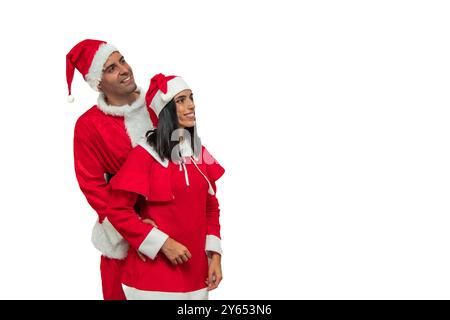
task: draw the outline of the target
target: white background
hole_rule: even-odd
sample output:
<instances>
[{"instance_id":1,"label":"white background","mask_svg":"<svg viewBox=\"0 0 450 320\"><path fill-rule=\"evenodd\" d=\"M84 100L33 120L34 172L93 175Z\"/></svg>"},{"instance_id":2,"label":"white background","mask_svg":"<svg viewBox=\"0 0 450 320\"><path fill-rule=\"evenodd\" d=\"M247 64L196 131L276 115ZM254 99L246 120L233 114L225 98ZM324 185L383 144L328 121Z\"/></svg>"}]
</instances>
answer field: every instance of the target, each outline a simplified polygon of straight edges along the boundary
<instances>
[{"instance_id":1,"label":"white background","mask_svg":"<svg viewBox=\"0 0 450 320\"><path fill-rule=\"evenodd\" d=\"M450 299L449 223L450 165L449 139L450 135L450 4L446 1L70 1L17 1L5 3L0 11L1 56L1 142L0 299L101 299L99 255L90 243L90 233L96 217L78 187L73 170L72 141L74 123L79 116L96 102L96 95L77 72L72 85L75 104L66 104L65 54L84 38L103 39L117 46L133 68L139 85L146 88L152 75L159 72L183 76L195 92L199 131L204 143L227 170L218 185L222 211L223 262L224 282L210 295L211 299Z\"/></svg>"}]
</instances>

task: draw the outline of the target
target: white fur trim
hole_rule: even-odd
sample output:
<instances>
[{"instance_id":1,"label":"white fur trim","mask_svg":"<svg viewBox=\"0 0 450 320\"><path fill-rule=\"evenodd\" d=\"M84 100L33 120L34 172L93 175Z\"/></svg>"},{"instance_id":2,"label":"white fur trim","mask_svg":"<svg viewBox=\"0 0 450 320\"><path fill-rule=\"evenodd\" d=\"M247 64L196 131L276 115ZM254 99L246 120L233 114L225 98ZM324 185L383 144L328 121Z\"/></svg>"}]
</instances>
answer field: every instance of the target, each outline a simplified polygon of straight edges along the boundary
<instances>
[{"instance_id":1,"label":"white fur trim","mask_svg":"<svg viewBox=\"0 0 450 320\"><path fill-rule=\"evenodd\" d=\"M222 255L223 253L221 246L221 239L214 235L207 235L206 240L205 250L207 253L210 252L216 252Z\"/></svg>"},{"instance_id":2,"label":"white fur trim","mask_svg":"<svg viewBox=\"0 0 450 320\"><path fill-rule=\"evenodd\" d=\"M149 233L145 239L141 244L138 249L138 251L139 251L147 256L152 259L154 259L169 236L163 232L154 227Z\"/></svg>"},{"instance_id":3,"label":"white fur trim","mask_svg":"<svg viewBox=\"0 0 450 320\"><path fill-rule=\"evenodd\" d=\"M103 67L105 63L109 57L113 52L118 51L113 45L106 43L101 44L92 61L88 72L85 77L85 79L93 90L98 91L98 85L102 77L103 71Z\"/></svg>"},{"instance_id":4,"label":"white fur trim","mask_svg":"<svg viewBox=\"0 0 450 320\"><path fill-rule=\"evenodd\" d=\"M133 147L137 146L140 141L145 137L146 132L154 128L153 127L148 111L147 107L142 107L126 113L124 117L124 120L127 133L130 138Z\"/></svg>"},{"instance_id":5,"label":"white fur trim","mask_svg":"<svg viewBox=\"0 0 450 320\"><path fill-rule=\"evenodd\" d=\"M128 252L129 246L128 242L123 238L108 220L106 217L103 222L100 224L98 220L96 222L92 231L92 235L91 239L94 246L97 249L105 256L109 258L118 259L122 259L126 258Z\"/></svg>"},{"instance_id":6,"label":"white fur trim","mask_svg":"<svg viewBox=\"0 0 450 320\"><path fill-rule=\"evenodd\" d=\"M159 114L166 104L176 95L183 90L190 89L186 82L180 77L176 77L167 82L167 89L166 95L159 89L153 98L151 104L152 109L154 110L157 116L159 116Z\"/></svg>"},{"instance_id":7,"label":"white fur trim","mask_svg":"<svg viewBox=\"0 0 450 320\"><path fill-rule=\"evenodd\" d=\"M106 102L104 94L100 93L97 100L97 107L104 113L108 115L119 116L123 116L127 113L131 112L136 109L146 107L145 97L147 92L138 87L136 91L139 93L139 97L130 105L129 104L118 106L110 105Z\"/></svg>"},{"instance_id":8,"label":"white fur trim","mask_svg":"<svg viewBox=\"0 0 450 320\"><path fill-rule=\"evenodd\" d=\"M189 292L170 292L152 291L148 291L136 289L122 284L124 291L127 300L208 300L208 293L207 288Z\"/></svg>"},{"instance_id":9,"label":"white fur trim","mask_svg":"<svg viewBox=\"0 0 450 320\"><path fill-rule=\"evenodd\" d=\"M145 101L146 92L139 88L138 87L139 97L130 105L114 106L108 105L103 94L100 92L97 103L97 107L105 114L116 116L124 116L124 124L132 145L134 147L144 138L147 131L153 129L153 127Z\"/></svg>"},{"instance_id":10,"label":"white fur trim","mask_svg":"<svg viewBox=\"0 0 450 320\"><path fill-rule=\"evenodd\" d=\"M166 159L162 160L154 148L148 144L146 138L144 138L137 144L139 145L145 149L154 159L160 163L163 167L168 168L169 163L168 159Z\"/></svg>"}]
</instances>

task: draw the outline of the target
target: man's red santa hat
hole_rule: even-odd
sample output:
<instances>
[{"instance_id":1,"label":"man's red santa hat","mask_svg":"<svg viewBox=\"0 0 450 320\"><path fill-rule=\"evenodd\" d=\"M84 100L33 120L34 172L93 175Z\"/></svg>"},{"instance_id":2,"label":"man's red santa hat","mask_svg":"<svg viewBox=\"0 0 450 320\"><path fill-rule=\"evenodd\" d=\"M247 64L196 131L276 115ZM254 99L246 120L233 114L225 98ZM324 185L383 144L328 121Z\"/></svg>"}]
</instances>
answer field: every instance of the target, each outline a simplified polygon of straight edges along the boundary
<instances>
[{"instance_id":1,"label":"man's red santa hat","mask_svg":"<svg viewBox=\"0 0 450 320\"><path fill-rule=\"evenodd\" d=\"M85 80L94 90L98 91L97 87L101 80L103 72L103 67L108 58L113 52L118 51L114 46L103 41L98 40L86 39L74 46L66 56L66 74L69 94L68 99L69 102L73 102L74 98L71 94L71 86L74 74L74 70L77 69L83 76Z\"/></svg>"},{"instance_id":2,"label":"man's red santa hat","mask_svg":"<svg viewBox=\"0 0 450 320\"><path fill-rule=\"evenodd\" d=\"M154 126L156 128L158 124L158 119L159 115L162 110L174 97L176 95L182 91L188 89L190 89L186 82L180 77L172 75L170 76L166 76L160 73L154 76L151 80L149 88L146 95L146 101L151 119Z\"/></svg>"}]
</instances>

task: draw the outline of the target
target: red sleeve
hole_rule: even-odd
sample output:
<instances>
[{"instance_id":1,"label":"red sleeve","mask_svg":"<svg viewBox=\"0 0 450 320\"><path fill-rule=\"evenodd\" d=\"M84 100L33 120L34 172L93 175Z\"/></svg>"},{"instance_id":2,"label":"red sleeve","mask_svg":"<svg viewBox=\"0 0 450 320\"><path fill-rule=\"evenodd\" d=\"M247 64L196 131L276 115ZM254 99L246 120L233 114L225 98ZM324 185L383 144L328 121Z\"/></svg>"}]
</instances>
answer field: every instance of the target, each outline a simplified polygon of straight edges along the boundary
<instances>
[{"instance_id":1,"label":"red sleeve","mask_svg":"<svg viewBox=\"0 0 450 320\"><path fill-rule=\"evenodd\" d=\"M106 200L108 196L107 186L104 175L105 171L99 160L99 158L91 139L89 139L89 129L78 122L76 123L74 135L74 158L75 172L80 188L91 206L98 214L101 222L105 216L106 204Z\"/></svg>"},{"instance_id":2,"label":"red sleeve","mask_svg":"<svg viewBox=\"0 0 450 320\"><path fill-rule=\"evenodd\" d=\"M219 223L220 212L219 203L216 195L209 195L208 193L207 200L206 210L207 218L207 235L214 235L220 238L220 221ZM203 160L206 165L206 169L209 180L212 186L215 193L217 192L216 184L215 182L224 174L225 170L217 161L208 151L207 149L203 147Z\"/></svg>"},{"instance_id":3,"label":"red sleeve","mask_svg":"<svg viewBox=\"0 0 450 320\"><path fill-rule=\"evenodd\" d=\"M221 228L219 219L220 215L220 211L219 204L217 197L214 195L209 195L208 193L206 206L207 224L207 235L214 235L218 237L219 238L221 238L220 233L220 228Z\"/></svg>"},{"instance_id":4,"label":"red sleeve","mask_svg":"<svg viewBox=\"0 0 450 320\"><path fill-rule=\"evenodd\" d=\"M108 219L114 227L133 248L138 249L147 236L154 227L151 225L143 223L135 212L134 207L138 199L138 195L134 193L120 190L109 189L109 194L107 210L107 217Z\"/></svg>"}]
</instances>

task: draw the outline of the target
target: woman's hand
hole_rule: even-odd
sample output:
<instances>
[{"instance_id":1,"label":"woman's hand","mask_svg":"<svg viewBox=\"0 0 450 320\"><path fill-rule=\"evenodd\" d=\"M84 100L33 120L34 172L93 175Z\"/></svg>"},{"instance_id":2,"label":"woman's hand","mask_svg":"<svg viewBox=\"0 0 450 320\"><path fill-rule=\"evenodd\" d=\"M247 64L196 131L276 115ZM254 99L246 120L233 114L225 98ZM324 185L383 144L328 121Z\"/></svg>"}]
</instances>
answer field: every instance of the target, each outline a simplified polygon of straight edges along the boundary
<instances>
[{"instance_id":1,"label":"woman's hand","mask_svg":"<svg viewBox=\"0 0 450 320\"><path fill-rule=\"evenodd\" d=\"M216 289L219 285L223 278L222 274L221 265L221 256L219 253L213 252L212 255L211 260L209 264L208 274L208 278L205 282L208 286L208 291L210 291Z\"/></svg>"},{"instance_id":2,"label":"woman's hand","mask_svg":"<svg viewBox=\"0 0 450 320\"><path fill-rule=\"evenodd\" d=\"M173 239L169 237L165 242L162 247L161 250L164 254L171 262L174 265L182 264L188 261L192 256L188 249L183 245Z\"/></svg>"}]
</instances>

